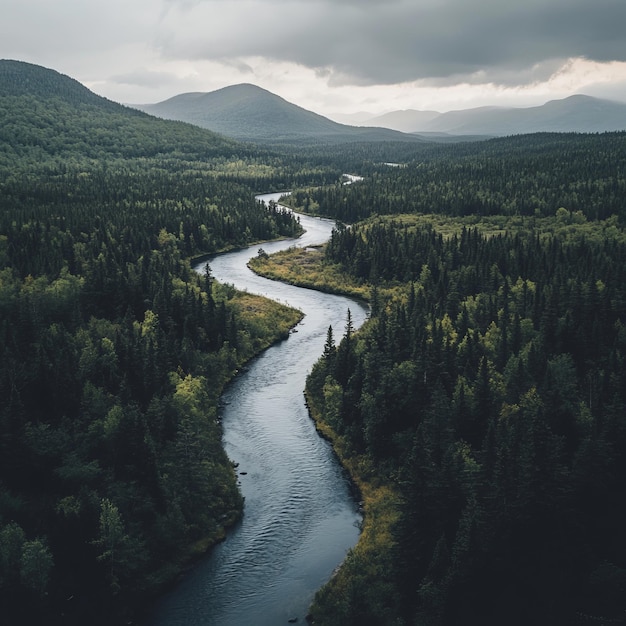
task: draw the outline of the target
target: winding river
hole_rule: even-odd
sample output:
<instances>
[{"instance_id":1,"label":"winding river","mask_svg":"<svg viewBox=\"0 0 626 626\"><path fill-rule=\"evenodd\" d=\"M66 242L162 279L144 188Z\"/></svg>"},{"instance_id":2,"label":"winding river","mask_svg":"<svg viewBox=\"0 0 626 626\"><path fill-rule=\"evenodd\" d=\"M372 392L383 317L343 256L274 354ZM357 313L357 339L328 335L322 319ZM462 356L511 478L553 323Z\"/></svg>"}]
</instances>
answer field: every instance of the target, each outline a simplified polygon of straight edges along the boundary
<instances>
[{"instance_id":1,"label":"winding river","mask_svg":"<svg viewBox=\"0 0 626 626\"><path fill-rule=\"evenodd\" d=\"M315 591L327 581L358 538L360 515L347 478L328 443L318 436L304 402L303 391L307 374L322 352L328 327L332 324L337 341L343 334L349 307L355 328L365 320L367 312L363 305L344 297L326 294L268 280L256 275L247 268L246 262L258 252L258 246L217 256L210 260L210 267L217 280L234 284L238 289L264 295L297 308L305 313L305 317L288 339L270 348L253 361L231 384L223 395L224 446L231 460L237 463L241 489L245 499L244 517L222 542L169 593L156 606L151 623L156 626L276 626L297 620L303 624ZM269 254L294 245L305 246L322 243L328 239L333 226L333 221L301 216L306 233L298 239L262 244L263 249ZM268 202L281 194L267 194L258 198ZM203 263L195 269L203 272Z\"/></svg>"}]
</instances>

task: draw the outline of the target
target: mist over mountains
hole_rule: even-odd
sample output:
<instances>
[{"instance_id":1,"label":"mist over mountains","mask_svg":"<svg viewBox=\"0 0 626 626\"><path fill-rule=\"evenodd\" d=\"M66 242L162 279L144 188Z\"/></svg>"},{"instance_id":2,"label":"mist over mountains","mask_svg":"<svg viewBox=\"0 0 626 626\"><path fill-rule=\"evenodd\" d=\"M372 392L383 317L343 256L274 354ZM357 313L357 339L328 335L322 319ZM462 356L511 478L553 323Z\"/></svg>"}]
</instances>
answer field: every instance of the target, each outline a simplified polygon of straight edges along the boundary
<instances>
[{"instance_id":1,"label":"mist over mountains","mask_svg":"<svg viewBox=\"0 0 626 626\"><path fill-rule=\"evenodd\" d=\"M291 103L268 91L250 84L241 84L206 93L193 93L181 94L159 103L134 106L155 116L189 122L240 140L272 142L297 141L407 141L419 139L418 134L429 140L450 140L454 137L468 139L545 132L574 132L589 133L626 130L626 104L578 94L561 100L553 100L540 106L523 108L484 107L444 112L425 110L403 110L364 119L362 114L356 114L354 125L336 122Z\"/></svg>"},{"instance_id":2,"label":"mist over mountains","mask_svg":"<svg viewBox=\"0 0 626 626\"><path fill-rule=\"evenodd\" d=\"M546 132L568 132L591 133L626 130L626 103L580 95L550 101L540 106L523 108L505 107L483 107L451 111L443 113L430 110L404 110L373 117L355 113L352 124L340 123L289 102L279 96L252 84L238 84L211 92L184 93L155 104L130 105L126 111L138 110L160 118L182 121L204 128L236 140L260 143L287 143L309 145L318 143L383 142L464 141L491 137ZM17 61L4 60L0 67L0 94L59 95L84 104L98 104L113 110L120 105L95 94L75 80L49 69Z\"/></svg>"},{"instance_id":3,"label":"mist over mountains","mask_svg":"<svg viewBox=\"0 0 626 626\"><path fill-rule=\"evenodd\" d=\"M626 104L584 95L574 95L564 99L550 101L540 106L523 108L505 107L482 107L438 113L434 111L409 110L392 112L384 115L371 118L362 123L369 125L379 125L408 133L439 132L460 135L472 134L498 136L544 132L596 132L617 131L626 129Z\"/></svg>"},{"instance_id":4,"label":"mist over mountains","mask_svg":"<svg viewBox=\"0 0 626 626\"><path fill-rule=\"evenodd\" d=\"M420 141L420 138L386 128L357 127L341 124L291 103L268 91L252 84L238 84L207 93L191 93L181 94L159 103L133 106L147 113L163 118L188 122L239 140L259 142L303 142L390 141Z\"/></svg>"}]
</instances>

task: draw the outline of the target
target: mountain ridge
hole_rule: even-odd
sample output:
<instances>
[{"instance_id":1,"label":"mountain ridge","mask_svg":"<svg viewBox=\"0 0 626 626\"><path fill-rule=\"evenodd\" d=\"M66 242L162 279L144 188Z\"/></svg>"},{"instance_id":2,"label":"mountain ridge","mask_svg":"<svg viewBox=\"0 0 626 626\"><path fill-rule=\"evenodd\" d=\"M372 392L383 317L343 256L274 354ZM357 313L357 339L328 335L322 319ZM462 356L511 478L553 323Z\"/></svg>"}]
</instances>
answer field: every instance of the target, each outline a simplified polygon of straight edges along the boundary
<instances>
[{"instance_id":1,"label":"mountain ridge","mask_svg":"<svg viewBox=\"0 0 626 626\"><path fill-rule=\"evenodd\" d=\"M275 94L249 82L225 87L211 92L193 92L180 94L156 104L131 105L147 113L168 119L174 119L191 123L242 141L273 142L296 142L401 141L418 142L421 138L387 128L359 127L339 123L294 104Z\"/></svg>"},{"instance_id":2,"label":"mountain ridge","mask_svg":"<svg viewBox=\"0 0 626 626\"><path fill-rule=\"evenodd\" d=\"M94 105L113 112L124 110L127 114L146 115L188 123L219 134L225 139L258 143L293 143L404 142L463 141L540 132L569 132L590 133L626 130L626 103L577 94L561 99L555 99L535 107L503 107L489 106L443 112L410 109L385 113L354 124L337 122L292 103L265 89L249 83L228 86L211 92L191 92L176 95L159 103L139 105L124 105L98 95L74 79L55 70L21 61L0 59L0 96L59 98L73 105Z\"/></svg>"},{"instance_id":3,"label":"mountain ridge","mask_svg":"<svg viewBox=\"0 0 626 626\"><path fill-rule=\"evenodd\" d=\"M480 135L501 136L539 132L605 132L626 130L626 103L578 94L561 99L553 99L541 105L530 107L512 107L490 106L454 110L434 115L432 111L409 110L392 112L369 119L365 123L370 124L375 123L406 132L421 133L440 132L459 135Z\"/></svg>"},{"instance_id":4,"label":"mountain ridge","mask_svg":"<svg viewBox=\"0 0 626 626\"><path fill-rule=\"evenodd\" d=\"M555 99L535 107L515 107L487 106L443 112L411 109L388 112L353 124L337 122L292 103L277 95L249 82L226 87L210 92L195 92L180 94L158 103L132 106L156 116L184 121L207 128L238 140L271 142L318 141L410 141L410 136L425 141L465 140L541 132L605 132L626 130L626 103L577 94L561 99Z\"/></svg>"}]
</instances>

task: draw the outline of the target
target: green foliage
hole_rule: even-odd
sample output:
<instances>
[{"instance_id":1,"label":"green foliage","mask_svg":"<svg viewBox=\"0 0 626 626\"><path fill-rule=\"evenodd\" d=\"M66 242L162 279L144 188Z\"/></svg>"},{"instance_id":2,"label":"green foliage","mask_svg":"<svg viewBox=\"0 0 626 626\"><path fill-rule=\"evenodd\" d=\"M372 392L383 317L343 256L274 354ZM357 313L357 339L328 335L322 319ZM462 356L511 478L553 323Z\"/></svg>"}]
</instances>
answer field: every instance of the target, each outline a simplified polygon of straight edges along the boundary
<instances>
[{"instance_id":1,"label":"green foliage","mask_svg":"<svg viewBox=\"0 0 626 626\"><path fill-rule=\"evenodd\" d=\"M23 544L20 565L20 575L22 583L27 589L31 590L39 597L43 596L47 588L51 570L53 566L53 561L52 556L46 545L39 538L31 541L27 541Z\"/></svg>"},{"instance_id":2,"label":"green foliage","mask_svg":"<svg viewBox=\"0 0 626 626\"><path fill-rule=\"evenodd\" d=\"M159 120L99 98L69 78L27 64L0 62L0 398L0 601L6 623L109 624L131 619L133 609L173 577L197 549L218 540L243 508L233 469L221 447L215 404L225 382L252 354L285 335L301 314L233 290L191 270L188 257L301 232L291 213L256 204L254 191L302 187L293 202L349 222L369 215L411 213L413 218L338 229L327 249L326 267L351 273L356 294L373 295L373 319L358 336L347 322L343 341L336 345L330 332L324 357L310 375L311 399L324 408L343 449L368 476L376 472L400 492L380 508L377 551L353 556L360 574L339 602L343 623L556 623L586 618L618 619L622 612L626 547L620 532L626 518L620 478L626 473L625 380L626 322L624 215L624 134L529 136L457 145L397 144L319 146L302 156L296 148L270 152L236 143L190 125ZM346 171L359 171L367 180L352 185L332 184ZM420 212L438 212L438 222L414 218ZM388 168L385 161L406 162L406 168ZM391 299L384 282L397 288Z\"/></svg>"},{"instance_id":3,"label":"green foliage","mask_svg":"<svg viewBox=\"0 0 626 626\"><path fill-rule=\"evenodd\" d=\"M419 624L581 623L585 620L618 620L626 607L619 593L626 564L626 546L621 529L626 521L620 472L626 467L624 350L626 237L613 219L590 223L562 211L554 217L530 224L500 217L501 229L495 232L487 219L472 228L447 221L439 231L434 219L377 219L336 230L326 250L327 260L360 279L396 285L395 295L378 304L377 311L358 334L346 331L331 367L326 355L314 367L306 387L311 403L323 408L323 419L339 434L343 459L360 458L375 468L375 476L398 489L403 502L392 532L394 545L384 552L394 579L386 593L378 591L379 577L364 565L345 574L363 589L371 588L375 602L361 614L362 597L345 593L340 607L332 587L345 588L350 583L332 581L315 602L320 624L334 624L335 605L344 623ZM393 612L382 614L386 598L397 597ZM341 353L351 355L351 364L339 359ZM606 575L606 588L597 583Z\"/></svg>"},{"instance_id":4,"label":"green foliage","mask_svg":"<svg viewBox=\"0 0 626 626\"><path fill-rule=\"evenodd\" d=\"M189 125L161 121L104 100L67 78L26 64L0 62L0 397L0 601L6 623L112 624L131 619L134 611L178 574L188 561L223 537L224 527L234 522L243 509L234 471L222 448L216 403L225 382L257 351L285 336L300 313L246 294L247 308L234 291L192 271L188 256L298 233L300 228L293 216L274 206L266 209L254 201L254 184L284 184L287 169L277 156L262 168L259 153Z\"/></svg>"},{"instance_id":5,"label":"green foliage","mask_svg":"<svg viewBox=\"0 0 626 626\"><path fill-rule=\"evenodd\" d=\"M351 223L375 215L388 215L402 213L432 213L456 216L555 216L567 223L580 223L587 219L598 220L617 215L622 223L626 220L622 199L626 186L624 175L626 132L598 134L535 134L450 145L423 145L403 148L402 160L404 168L384 166L384 158L365 166L360 173L366 175L364 180L355 184L309 188L293 194L289 202L310 211Z\"/></svg>"}]
</instances>

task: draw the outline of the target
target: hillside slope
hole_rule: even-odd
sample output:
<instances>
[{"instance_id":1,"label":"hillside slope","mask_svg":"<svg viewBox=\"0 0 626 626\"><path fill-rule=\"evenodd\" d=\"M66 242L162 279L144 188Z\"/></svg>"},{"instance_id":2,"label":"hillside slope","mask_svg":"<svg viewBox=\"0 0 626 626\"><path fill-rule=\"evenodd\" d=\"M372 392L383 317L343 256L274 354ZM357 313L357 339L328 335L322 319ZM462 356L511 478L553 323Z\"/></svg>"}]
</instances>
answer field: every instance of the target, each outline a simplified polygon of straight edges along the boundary
<instances>
[{"instance_id":1,"label":"hillside slope","mask_svg":"<svg viewBox=\"0 0 626 626\"><path fill-rule=\"evenodd\" d=\"M236 143L232 140L190 125L158 119L147 114L96 95L77 81L53 70L18 61L0 60L0 159L4 155L19 159L28 158L37 153L52 156L72 156L76 158L121 158L152 157L156 155L184 155L203 158L211 154L232 153Z\"/></svg>"},{"instance_id":2,"label":"hillside slope","mask_svg":"<svg viewBox=\"0 0 626 626\"><path fill-rule=\"evenodd\" d=\"M58 97L74 104L93 104L101 106L107 106L113 109L120 106L95 94L74 79L51 69L21 61L2 59L0 63L0 96L28 96L40 98L49 98Z\"/></svg>"},{"instance_id":3,"label":"hillside slope","mask_svg":"<svg viewBox=\"0 0 626 626\"><path fill-rule=\"evenodd\" d=\"M341 124L293 104L266 90L250 84L240 84L206 93L192 93L180 94L157 104L134 105L139 109L156 116L189 122L239 140L258 142L289 142L304 141L312 143L340 143L354 141L419 141L419 138L383 128L359 128Z\"/></svg>"}]
</instances>

